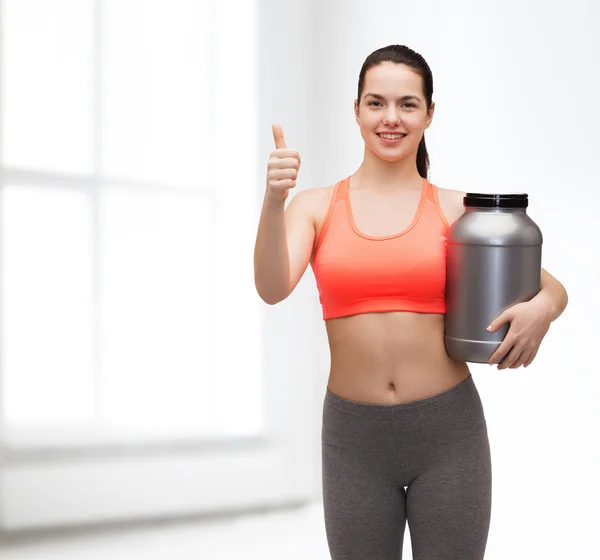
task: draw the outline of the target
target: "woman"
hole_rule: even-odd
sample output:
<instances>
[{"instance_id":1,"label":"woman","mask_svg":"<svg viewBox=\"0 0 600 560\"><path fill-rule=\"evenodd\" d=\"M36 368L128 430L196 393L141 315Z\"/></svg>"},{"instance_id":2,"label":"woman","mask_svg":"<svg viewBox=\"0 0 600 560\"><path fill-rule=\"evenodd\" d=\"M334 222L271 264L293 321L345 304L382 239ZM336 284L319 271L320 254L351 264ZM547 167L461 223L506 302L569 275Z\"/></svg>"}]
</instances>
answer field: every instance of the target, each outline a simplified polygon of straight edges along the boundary
<instances>
[{"instance_id":1,"label":"woman","mask_svg":"<svg viewBox=\"0 0 600 560\"><path fill-rule=\"evenodd\" d=\"M393 45L374 51L362 65L354 114L365 143L363 163L354 174L328 187L308 189L297 194L284 211L288 190L294 187L301 161L298 153L286 147L281 126L273 126L276 148L269 161L267 186L255 247L255 280L258 293L270 305L288 297L311 262L320 295L331 354L330 372L324 401L322 435L323 497L327 538L332 560L401 559L405 523L409 523L414 560L472 560L484 558L491 513L491 454L482 404L467 363L451 359L444 347L445 246L449 225L463 213L464 192L437 188L427 180L429 163L424 136L434 114L432 73L423 57L405 46ZM568 299L563 285L542 269L542 289L534 299L507 309L490 325L493 331L510 320L510 330L490 361L502 369L530 365L550 325L565 309Z\"/></svg>"}]
</instances>

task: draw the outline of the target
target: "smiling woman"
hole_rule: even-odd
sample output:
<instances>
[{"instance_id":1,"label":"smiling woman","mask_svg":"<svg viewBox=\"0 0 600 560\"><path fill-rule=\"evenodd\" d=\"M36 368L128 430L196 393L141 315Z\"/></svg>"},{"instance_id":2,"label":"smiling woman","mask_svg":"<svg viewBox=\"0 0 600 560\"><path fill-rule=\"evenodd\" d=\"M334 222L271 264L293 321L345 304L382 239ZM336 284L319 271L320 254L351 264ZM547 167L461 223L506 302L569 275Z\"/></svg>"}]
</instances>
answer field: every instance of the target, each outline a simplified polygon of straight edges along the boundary
<instances>
[{"instance_id":1,"label":"smiling woman","mask_svg":"<svg viewBox=\"0 0 600 560\"><path fill-rule=\"evenodd\" d=\"M274 126L276 148L269 159L267 189L255 249L255 283L272 304L289 297L310 262L316 281L329 343L331 363L323 404L322 447L322 477L326 532L332 559L400 558L406 522L410 521L413 559L447 558L483 559L491 515L491 455L483 406L467 363L448 356L444 342L446 255L449 228L463 212L462 192L440 188L428 180L429 160L424 135L434 116L432 72L422 56L403 45L389 45L370 54L361 68L353 114L364 142L364 158L357 171L329 186L309 189L297 195L284 212L283 201L295 183L300 163L299 153L286 147L281 130ZM516 320L527 331L534 308L528 305Z\"/></svg>"}]
</instances>

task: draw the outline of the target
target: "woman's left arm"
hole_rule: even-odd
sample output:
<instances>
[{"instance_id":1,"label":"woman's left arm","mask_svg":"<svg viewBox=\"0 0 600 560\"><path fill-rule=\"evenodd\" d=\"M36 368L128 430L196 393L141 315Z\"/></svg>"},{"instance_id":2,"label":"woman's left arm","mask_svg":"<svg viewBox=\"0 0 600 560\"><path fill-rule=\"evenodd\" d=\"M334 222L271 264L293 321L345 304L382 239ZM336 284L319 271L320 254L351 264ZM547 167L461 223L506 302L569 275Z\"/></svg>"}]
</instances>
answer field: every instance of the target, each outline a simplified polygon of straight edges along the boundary
<instances>
[{"instance_id":1,"label":"woman's left arm","mask_svg":"<svg viewBox=\"0 0 600 560\"><path fill-rule=\"evenodd\" d=\"M562 283L542 268L541 271L541 291L530 301L535 302L539 302L542 307L545 307L551 321L556 320L564 311L568 303L568 294Z\"/></svg>"}]
</instances>

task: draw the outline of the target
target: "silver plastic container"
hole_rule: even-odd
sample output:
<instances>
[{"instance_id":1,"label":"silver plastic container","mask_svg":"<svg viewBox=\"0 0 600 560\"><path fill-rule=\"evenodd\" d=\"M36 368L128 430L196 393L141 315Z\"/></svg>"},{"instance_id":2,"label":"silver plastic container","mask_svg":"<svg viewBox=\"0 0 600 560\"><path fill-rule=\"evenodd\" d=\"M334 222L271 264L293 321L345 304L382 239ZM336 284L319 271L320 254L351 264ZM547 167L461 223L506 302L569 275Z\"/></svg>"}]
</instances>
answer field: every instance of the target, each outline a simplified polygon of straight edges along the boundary
<instances>
[{"instance_id":1,"label":"silver plastic container","mask_svg":"<svg viewBox=\"0 0 600 560\"><path fill-rule=\"evenodd\" d=\"M504 339L511 324L507 323L492 334L486 330L487 326L509 306L532 299L541 289L541 259L543 238L541 230L527 214L528 194L497 194L467 193L463 200L465 212L451 227L448 234L446 276L445 346L449 355L458 360L485 364Z\"/></svg>"}]
</instances>

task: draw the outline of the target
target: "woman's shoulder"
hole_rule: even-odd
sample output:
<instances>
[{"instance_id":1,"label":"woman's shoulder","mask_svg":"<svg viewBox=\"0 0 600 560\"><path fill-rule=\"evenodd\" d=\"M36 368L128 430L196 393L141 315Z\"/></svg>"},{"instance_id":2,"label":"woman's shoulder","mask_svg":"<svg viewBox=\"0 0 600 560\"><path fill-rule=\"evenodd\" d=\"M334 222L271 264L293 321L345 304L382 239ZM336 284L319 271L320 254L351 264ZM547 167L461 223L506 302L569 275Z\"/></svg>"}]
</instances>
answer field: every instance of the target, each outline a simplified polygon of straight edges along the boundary
<instances>
[{"instance_id":1,"label":"woman's shoulder","mask_svg":"<svg viewBox=\"0 0 600 560\"><path fill-rule=\"evenodd\" d=\"M328 204L331 198L335 185L335 184L332 185L306 188L298 192L293 196L300 197L310 206L316 208L320 207L323 204Z\"/></svg>"},{"instance_id":2,"label":"woman's shoulder","mask_svg":"<svg viewBox=\"0 0 600 560\"><path fill-rule=\"evenodd\" d=\"M304 212L308 215L314 226L318 227L322 222L327 212L335 185L332 185L306 188L299 191L294 194L293 198L297 199L296 203L301 205Z\"/></svg>"},{"instance_id":3,"label":"woman's shoulder","mask_svg":"<svg viewBox=\"0 0 600 560\"><path fill-rule=\"evenodd\" d=\"M450 225L460 217L464 212L464 207L463 200L466 195L466 192L454 189L442 188L436 186L438 193L438 197L441 208L449 224Z\"/></svg>"},{"instance_id":4,"label":"woman's shoulder","mask_svg":"<svg viewBox=\"0 0 600 560\"><path fill-rule=\"evenodd\" d=\"M298 192L295 196L301 196L306 202L308 208L310 208L313 219L317 219L325 212L326 212L330 202L332 194L336 184L336 183L330 185L306 188Z\"/></svg>"}]
</instances>

